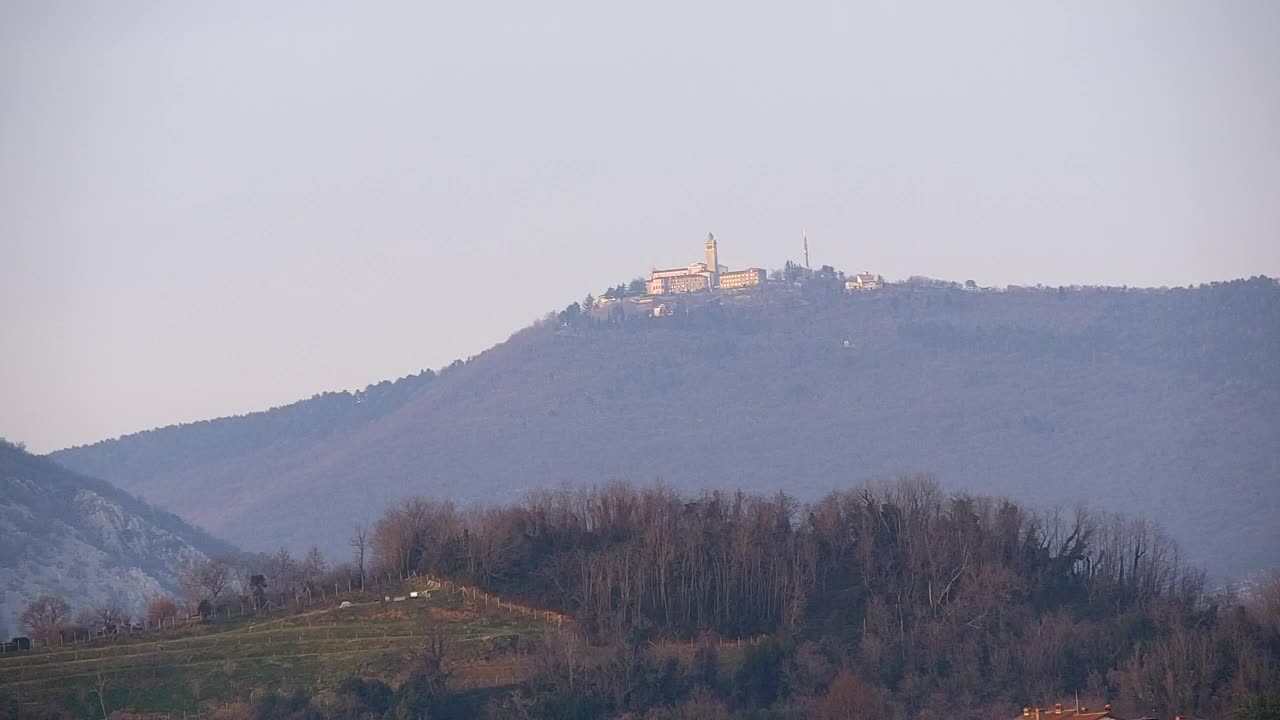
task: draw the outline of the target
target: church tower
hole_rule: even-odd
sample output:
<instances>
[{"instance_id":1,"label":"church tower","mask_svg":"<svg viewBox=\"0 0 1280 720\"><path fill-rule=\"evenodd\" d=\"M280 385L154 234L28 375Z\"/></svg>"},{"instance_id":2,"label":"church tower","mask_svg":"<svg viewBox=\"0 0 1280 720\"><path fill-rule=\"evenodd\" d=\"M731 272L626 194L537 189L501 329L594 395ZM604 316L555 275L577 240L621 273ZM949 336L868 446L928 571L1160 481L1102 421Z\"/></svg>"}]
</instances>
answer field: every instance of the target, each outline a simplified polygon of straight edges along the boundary
<instances>
[{"instance_id":1,"label":"church tower","mask_svg":"<svg viewBox=\"0 0 1280 720\"><path fill-rule=\"evenodd\" d=\"M707 267L711 275L711 286L714 287L718 286L718 280L719 270L717 244L713 234L709 232L705 243L706 261Z\"/></svg>"}]
</instances>

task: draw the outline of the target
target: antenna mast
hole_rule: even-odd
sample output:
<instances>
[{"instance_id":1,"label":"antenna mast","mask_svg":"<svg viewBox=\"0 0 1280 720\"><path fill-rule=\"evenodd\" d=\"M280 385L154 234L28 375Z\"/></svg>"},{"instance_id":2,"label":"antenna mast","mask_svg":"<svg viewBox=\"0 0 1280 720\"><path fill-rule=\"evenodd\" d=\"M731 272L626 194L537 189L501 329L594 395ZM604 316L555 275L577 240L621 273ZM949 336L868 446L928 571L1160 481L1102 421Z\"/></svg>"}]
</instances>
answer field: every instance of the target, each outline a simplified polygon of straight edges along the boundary
<instances>
[{"instance_id":1,"label":"antenna mast","mask_svg":"<svg viewBox=\"0 0 1280 720\"><path fill-rule=\"evenodd\" d=\"M807 239L807 231L802 229L804 252L805 265L806 269L811 269L810 261L809 256L809 249Z\"/></svg>"}]
</instances>

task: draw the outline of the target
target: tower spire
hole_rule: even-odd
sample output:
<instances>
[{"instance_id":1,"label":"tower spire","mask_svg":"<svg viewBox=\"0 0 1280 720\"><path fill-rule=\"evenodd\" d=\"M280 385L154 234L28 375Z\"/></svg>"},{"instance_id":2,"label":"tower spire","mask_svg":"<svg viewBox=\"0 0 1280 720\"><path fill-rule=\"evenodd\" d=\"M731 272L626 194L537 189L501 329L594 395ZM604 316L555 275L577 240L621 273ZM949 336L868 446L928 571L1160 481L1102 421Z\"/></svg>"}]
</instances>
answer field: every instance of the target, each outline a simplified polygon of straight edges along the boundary
<instances>
[{"instance_id":1,"label":"tower spire","mask_svg":"<svg viewBox=\"0 0 1280 720\"><path fill-rule=\"evenodd\" d=\"M713 288L718 286L719 267L717 242L713 234L709 232L705 241L706 261L707 269L710 274L710 284Z\"/></svg>"},{"instance_id":2,"label":"tower spire","mask_svg":"<svg viewBox=\"0 0 1280 720\"><path fill-rule=\"evenodd\" d=\"M806 269L812 270L811 269L809 254L809 248L807 240L807 231L802 229L805 265Z\"/></svg>"}]
</instances>

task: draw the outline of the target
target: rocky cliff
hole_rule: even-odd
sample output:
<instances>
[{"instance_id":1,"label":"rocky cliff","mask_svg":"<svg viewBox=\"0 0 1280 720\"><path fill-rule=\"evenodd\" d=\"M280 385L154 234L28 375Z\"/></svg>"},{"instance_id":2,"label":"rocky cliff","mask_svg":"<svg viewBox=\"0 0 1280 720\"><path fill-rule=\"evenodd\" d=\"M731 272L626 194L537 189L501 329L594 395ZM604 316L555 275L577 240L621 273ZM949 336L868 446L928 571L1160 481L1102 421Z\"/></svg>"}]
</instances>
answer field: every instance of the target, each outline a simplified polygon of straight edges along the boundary
<instances>
[{"instance_id":1,"label":"rocky cliff","mask_svg":"<svg viewBox=\"0 0 1280 720\"><path fill-rule=\"evenodd\" d=\"M141 610L149 596L176 591L175 569L181 560L226 551L231 548L171 514L159 510L102 481L79 475L6 442L0 442L0 634L21 635L19 616L31 599L48 592L64 596L76 611L111 601L133 611Z\"/></svg>"}]
</instances>

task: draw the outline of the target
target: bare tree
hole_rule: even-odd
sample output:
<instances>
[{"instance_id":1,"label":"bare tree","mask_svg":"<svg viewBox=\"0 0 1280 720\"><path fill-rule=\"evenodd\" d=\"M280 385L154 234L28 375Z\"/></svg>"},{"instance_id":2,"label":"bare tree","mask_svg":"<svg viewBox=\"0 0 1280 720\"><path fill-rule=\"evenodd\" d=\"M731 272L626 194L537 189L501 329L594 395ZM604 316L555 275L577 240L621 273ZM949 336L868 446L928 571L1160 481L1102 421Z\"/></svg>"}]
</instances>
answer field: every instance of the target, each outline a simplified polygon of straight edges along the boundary
<instances>
[{"instance_id":1,"label":"bare tree","mask_svg":"<svg viewBox=\"0 0 1280 720\"><path fill-rule=\"evenodd\" d=\"M223 560L229 565L234 591L242 595L250 594L252 576L262 572L263 559L256 554L236 553L222 556Z\"/></svg>"},{"instance_id":2,"label":"bare tree","mask_svg":"<svg viewBox=\"0 0 1280 720\"><path fill-rule=\"evenodd\" d=\"M53 638L58 636L70 615L71 610L69 604L61 597L47 593L35 599L29 604L20 617L21 624L31 637L41 640L47 645L53 644Z\"/></svg>"},{"instance_id":3,"label":"bare tree","mask_svg":"<svg viewBox=\"0 0 1280 720\"><path fill-rule=\"evenodd\" d=\"M1272 569L1262 574L1246 598L1245 606L1249 613L1258 623L1280 633L1280 569Z\"/></svg>"},{"instance_id":4,"label":"bare tree","mask_svg":"<svg viewBox=\"0 0 1280 720\"><path fill-rule=\"evenodd\" d=\"M152 598L147 606L147 619L150 624L155 625L171 618L176 617L178 610L177 603L171 598L163 596Z\"/></svg>"},{"instance_id":5,"label":"bare tree","mask_svg":"<svg viewBox=\"0 0 1280 720\"><path fill-rule=\"evenodd\" d=\"M265 562L266 574L275 592L285 593L294 590L297 586L301 572L297 562L292 557L288 550L282 547L268 557Z\"/></svg>"},{"instance_id":6,"label":"bare tree","mask_svg":"<svg viewBox=\"0 0 1280 720\"><path fill-rule=\"evenodd\" d=\"M96 617L103 630L110 633L118 632L121 626L128 625L131 619L129 612L117 602L109 602L94 608Z\"/></svg>"},{"instance_id":7,"label":"bare tree","mask_svg":"<svg viewBox=\"0 0 1280 720\"><path fill-rule=\"evenodd\" d=\"M328 564L318 547L313 544L309 549L302 563L301 574L303 583L310 588L320 581L328 569Z\"/></svg>"},{"instance_id":8,"label":"bare tree","mask_svg":"<svg viewBox=\"0 0 1280 720\"><path fill-rule=\"evenodd\" d=\"M380 570L394 571L398 575L403 574L414 568L419 557L426 515L425 502L422 498L407 498L389 509L373 528L372 547Z\"/></svg>"},{"instance_id":9,"label":"bare tree","mask_svg":"<svg viewBox=\"0 0 1280 720\"><path fill-rule=\"evenodd\" d=\"M178 570L179 582L188 598L193 604L205 599L216 602L221 594L230 586L232 575L230 563L224 558L207 558L196 560L190 560L182 564Z\"/></svg>"},{"instance_id":10,"label":"bare tree","mask_svg":"<svg viewBox=\"0 0 1280 720\"><path fill-rule=\"evenodd\" d=\"M94 692L98 697L101 711L105 720L109 717L105 704L106 679L101 670L98 670L94 682Z\"/></svg>"},{"instance_id":11,"label":"bare tree","mask_svg":"<svg viewBox=\"0 0 1280 720\"><path fill-rule=\"evenodd\" d=\"M84 609L77 614L77 624L97 633L115 633L121 625L126 624L129 619L128 614L118 602L108 601L93 607Z\"/></svg>"},{"instance_id":12,"label":"bare tree","mask_svg":"<svg viewBox=\"0 0 1280 720\"><path fill-rule=\"evenodd\" d=\"M545 631L542 638L546 661L558 671L563 671L567 677L569 688L574 689L575 679L584 667L583 650L585 641L575 628L550 628Z\"/></svg>"},{"instance_id":13,"label":"bare tree","mask_svg":"<svg viewBox=\"0 0 1280 720\"><path fill-rule=\"evenodd\" d=\"M68 626L74 633L82 629L92 633L96 632L99 628L95 608L83 608L74 614L74 620Z\"/></svg>"},{"instance_id":14,"label":"bare tree","mask_svg":"<svg viewBox=\"0 0 1280 720\"><path fill-rule=\"evenodd\" d=\"M454 631L450 624L438 621L429 614L425 614L419 618L416 624L417 633L419 637L419 652L429 664L437 668L442 665L452 649L454 640Z\"/></svg>"},{"instance_id":15,"label":"bare tree","mask_svg":"<svg viewBox=\"0 0 1280 720\"><path fill-rule=\"evenodd\" d=\"M370 531L368 523L364 522L356 525L353 530L349 543L353 553L353 558L358 572L361 585L363 587L365 575L365 566L366 558L370 545Z\"/></svg>"},{"instance_id":16,"label":"bare tree","mask_svg":"<svg viewBox=\"0 0 1280 720\"><path fill-rule=\"evenodd\" d=\"M418 636L417 661L417 672L421 677L430 695L437 695L445 690L449 674L444 669L444 664L452 649L455 639L455 632L452 625L435 620L431 615L427 614L420 617L416 623Z\"/></svg>"}]
</instances>

